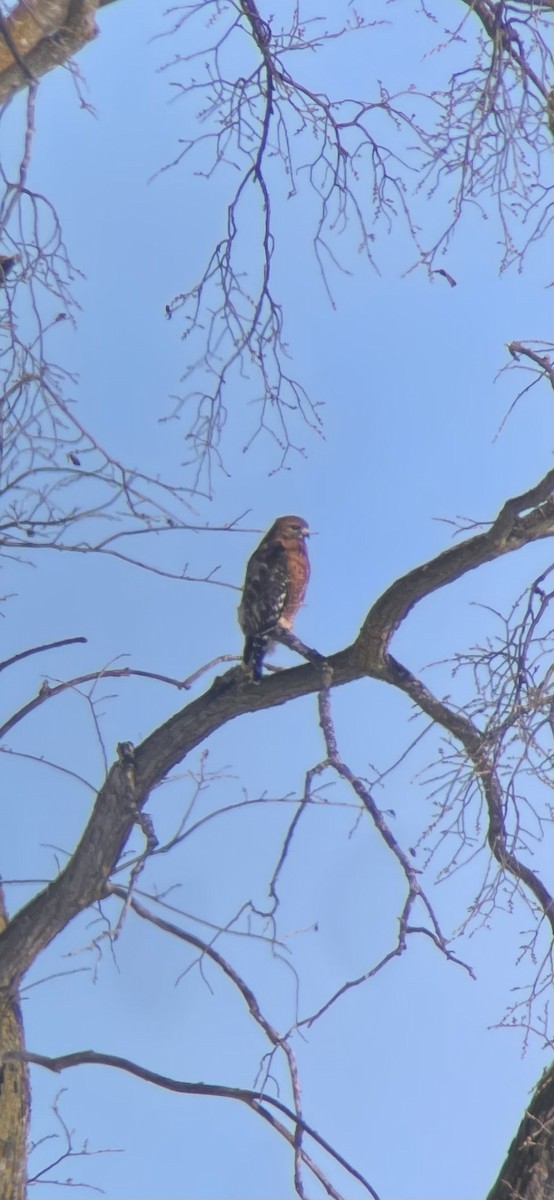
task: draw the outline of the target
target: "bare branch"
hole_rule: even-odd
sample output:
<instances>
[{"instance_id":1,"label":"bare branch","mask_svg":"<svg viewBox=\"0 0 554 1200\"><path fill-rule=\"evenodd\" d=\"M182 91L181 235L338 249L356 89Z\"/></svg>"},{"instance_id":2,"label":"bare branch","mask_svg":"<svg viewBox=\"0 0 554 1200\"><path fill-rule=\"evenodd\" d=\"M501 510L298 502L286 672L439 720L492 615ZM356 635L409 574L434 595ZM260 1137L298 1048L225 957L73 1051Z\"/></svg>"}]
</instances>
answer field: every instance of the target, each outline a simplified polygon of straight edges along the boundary
<instances>
[{"instance_id":1,"label":"bare branch","mask_svg":"<svg viewBox=\"0 0 554 1200\"><path fill-rule=\"evenodd\" d=\"M349 251L339 240L345 229L367 263L377 270L375 258L379 236L403 225L418 255L409 270L423 267L431 278L441 274L452 287L457 282L441 261L467 210L487 218L492 207L501 226L501 269L522 262L529 248L547 233L553 213L545 168L553 119L548 5L502 2L463 0L468 10L453 30L449 19L422 12L444 28L440 52L467 43L467 69L453 69L442 85L393 91L378 79L368 95L337 100L307 85L298 68L299 53L312 55L333 38L363 34L381 23L353 14L343 28L314 33L295 5L289 18L279 13L266 21L254 0L235 0L223 9L196 3L177 15L170 33L177 46L174 57L161 69L177 73L170 83L175 97L191 106L192 130L164 170L194 161L196 175L211 180L217 171L228 194L226 229L199 276L165 305L167 318L180 314L187 356L182 388L168 419L185 414L197 485L202 478L210 490L213 464L223 465L223 432L231 414L230 397L237 388L255 408L255 422L243 445L246 451L262 433L274 441L277 469L304 449L297 432L303 423L319 433L321 416L301 382L291 374L283 313L272 282L282 240L275 214L281 181L291 201L306 187L317 204L311 243L325 292L332 306L335 274L350 274ZM438 236L435 221L427 233L427 210L437 199L442 205ZM256 61L243 53L245 26ZM189 47L193 38L206 40L201 51ZM237 72L236 55L245 68Z\"/></svg>"},{"instance_id":2,"label":"bare branch","mask_svg":"<svg viewBox=\"0 0 554 1200\"><path fill-rule=\"evenodd\" d=\"M489 817L488 841L491 851L501 867L526 887L533 896L549 922L554 934L554 898L535 872L525 864L509 849L504 814L504 798L495 766L495 749L470 720L461 713L452 709L432 695L428 688L392 656L388 656L387 665L383 677L410 696L420 708L461 741L475 768L475 775L485 795Z\"/></svg>"},{"instance_id":3,"label":"bare branch","mask_svg":"<svg viewBox=\"0 0 554 1200\"><path fill-rule=\"evenodd\" d=\"M488 531L448 549L427 564L412 571L395 582L372 607L362 627L357 645L363 662L366 656L372 664L385 654L392 635L419 600L452 582L463 574L535 540L551 536L554 532L554 470L550 470L539 483L522 495L507 501Z\"/></svg>"},{"instance_id":4,"label":"bare branch","mask_svg":"<svg viewBox=\"0 0 554 1200\"><path fill-rule=\"evenodd\" d=\"M295 1134L290 1132L272 1117L271 1109L275 1109L292 1123L295 1131L298 1127L349 1174L359 1182L374 1200L379 1200L378 1195L366 1179L311 1126L280 1101L266 1093L214 1084L196 1083L178 1080L152 1071L123 1057L86 1050L56 1057L48 1057L40 1054L10 1052L4 1055L5 1061L23 1061L43 1067L55 1073L78 1066L97 1065L116 1068L157 1086L180 1094L216 1097L241 1101L255 1113L270 1123L289 1144L295 1145ZM336 1200L342 1200L335 1188L302 1148L300 1152L303 1161L325 1187L329 1195Z\"/></svg>"},{"instance_id":5,"label":"bare branch","mask_svg":"<svg viewBox=\"0 0 554 1200\"><path fill-rule=\"evenodd\" d=\"M323 667L310 664L273 675L259 685L246 682L243 671L233 669L215 681L210 690L174 716L137 746L131 802L125 765L116 761L108 774L81 842L59 877L16 915L0 939L0 989L20 977L37 955L75 915L99 898L150 791L196 746L203 742L213 731L238 716L318 691L331 671L333 687L367 675L402 687L430 715L460 740L481 771L482 745L470 722L443 705L387 654L391 637L416 602L476 567L554 532L554 502L549 498L554 479L552 471L539 483L522 496L507 501L490 530L452 548L400 579L374 604L356 640L348 648L329 657ZM506 850L493 774L487 766L485 775L490 816L490 845L499 862L529 887L545 912L554 920L552 901L544 886Z\"/></svg>"},{"instance_id":6,"label":"bare branch","mask_svg":"<svg viewBox=\"0 0 554 1200\"><path fill-rule=\"evenodd\" d=\"M5 669L27 657L48 650L62 647L62 646L81 643L82 644L87 642L87 638L82 636L78 636L57 641L28 649L17 654L6 660L0 662L0 671Z\"/></svg>"}]
</instances>

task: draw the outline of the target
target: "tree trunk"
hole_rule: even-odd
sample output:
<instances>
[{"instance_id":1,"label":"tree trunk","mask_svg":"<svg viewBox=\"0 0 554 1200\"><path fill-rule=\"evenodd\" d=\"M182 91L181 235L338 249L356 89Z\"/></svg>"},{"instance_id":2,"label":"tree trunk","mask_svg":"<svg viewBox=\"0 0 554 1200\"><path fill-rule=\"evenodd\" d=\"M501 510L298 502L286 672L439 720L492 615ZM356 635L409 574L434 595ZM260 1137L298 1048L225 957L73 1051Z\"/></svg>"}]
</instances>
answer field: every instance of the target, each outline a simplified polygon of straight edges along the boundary
<instances>
[{"instance_id":1,"label":"tree trunk","mask_svg":"<svg viewBox=\"0 0 554 1200\"><path fill-rule=\"evenodd\" d=\"M30 1106L29 1074L27 1064L23 1062L12 1061L0 1066L0 1200L25 1200L26 1186L27 1135ZM25 1048L23 1025L17 991L14 995L4 993L0 1000L0 1065L6 1051L24 1052ZM0 933L8 923L3 890L0 884Z\"/></svg>"},{"instance_id":2,"label":"tree trunk","mask_svg":"<svg viewBox=\"0 0 554 1200\"><path fill-rule=\"evenodd\" d=\"M554 1200L554 1062L542 1075L524 1115L499 1176L486 1200Z\"/></svg>"}]
</instances>

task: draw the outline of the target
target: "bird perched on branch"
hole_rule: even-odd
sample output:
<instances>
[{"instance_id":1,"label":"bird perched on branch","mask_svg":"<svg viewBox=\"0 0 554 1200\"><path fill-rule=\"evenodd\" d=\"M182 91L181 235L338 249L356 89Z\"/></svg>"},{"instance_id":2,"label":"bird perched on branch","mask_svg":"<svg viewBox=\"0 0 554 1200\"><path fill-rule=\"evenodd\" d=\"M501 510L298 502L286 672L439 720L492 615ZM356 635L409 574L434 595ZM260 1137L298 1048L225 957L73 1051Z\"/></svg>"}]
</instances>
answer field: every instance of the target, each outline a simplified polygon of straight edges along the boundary
<instances>
[{"instance_id":1,"label":"bird perched on branch","mask_svg":"<svg viewBox=\"0 0 554 1200\"><path fill-rule=\"evenodd\" d=\"M239 623L245 635L243 662L251 670L254 681L261 680L263 659L272 640L280 630L291 630L296 615L303 602L310 575L310 567L305 541L309 534L307 523L299 516L283 516L278 518L263 539L248 562L241 603L239 607Z\"/></svg>"}]
</instances>

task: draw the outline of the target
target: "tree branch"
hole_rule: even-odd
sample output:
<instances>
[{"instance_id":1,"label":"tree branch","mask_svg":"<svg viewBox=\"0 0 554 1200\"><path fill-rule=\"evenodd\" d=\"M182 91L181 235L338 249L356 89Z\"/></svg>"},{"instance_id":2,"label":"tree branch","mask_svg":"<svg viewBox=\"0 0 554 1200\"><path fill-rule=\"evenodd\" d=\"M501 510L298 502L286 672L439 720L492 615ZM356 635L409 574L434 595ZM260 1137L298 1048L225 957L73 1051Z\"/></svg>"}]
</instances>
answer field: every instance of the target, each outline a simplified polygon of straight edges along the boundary
<instances>
[{"instance_id":1,"label":"tree branch","mask_svg":"<svg viewBox=\"0 0 554 1200\"><path fill-rule=\"evenodd\" d=\"M487 1200L519 1200L520 1196L527 1200L544 1200L554 1193L554 1064L551 1064L542 1075L531 1099L497 1180L488 1195Z\"/></svg>"},{"instance_id":2,"label":"tree branch","mask_svg":"<svg viewBox=\"0 0 554 1200\"><path fill-rule=\"evenodd\" d=\"M0 103L4 102L19 90L65 62L86 44L97 36L98 31L95 20L96 11L114 0L21 0L7 17L0 16Z\"/></svg>"},{"instance_id":3,"label":"tree branch","mask_svg":"<svg viewBox=\"0 0 554 1200\"><path fill-rule=\"evenodd\" d=\"M462 743L475 769L475 773L486 799L489 820L488 841L491 851L501 867L526 886L537 901L554 931L554 899L535 872L528 867L509 849L503 808L504 796L495 767L495 747L486 736L480 734L474 723L462 714L453 710L433 696L427 687L392 656L388 656L386 673L383 677L407 694L424 711Z\"/></svg>"},{"instance_id":4,"label":"tree branch","mask_svg":"<svg viewBox=\"0 0 554 1200\"><path fill-rule=\"evenodd\" d=\"M29 1074L25 1058L25 1041L18 988L0 1002L0 1043L1 1053L7 1052L11 1057L10 1061L4 1061L0 1067L0 1195L7 1200L23 1200L26 1193L25 1162L30 1103ZM3 888L0 884L0 930L5 928L8 921Z\"/></svg>"},{"instance_id":5,"label":"tree branch","mask_svg":"<svg viewBox=\"0 0 554 1200\"><path fill-rule=\"evenodd\" d=\"M387 655L391 636L418 601L471 570L554 532L554 504L551 498L554 478L553 470L524 495L507 501L490 530L447 550L394 583L372 607L357 639L347 648L331 656L322 667L312 663L275 674L258 685L248 682L239 667L216 679L211 688L149 735L134 751L132 779L125 754L112 767L98 795L91 818L73 855L59 876L16 915L0 938L0 992L21 977L37 955L73 917L100 898L138 816L150 793L186 755L222 725L249 712L268 709L320 689L331 670L333 687L367 676L391 682L407 691L414 686L408 672ZM490 826L489 840L494 854L508 870L517 870L517 877L528 884L523 867L507 853L497 819L498 805L491 790L488 798ZM481 746L471 724L445 707L439 719L459 739L481 770ZM416 702L433 715L440 704L418 684ZM539 886L534 894L552 920L551 898Z\"/></svg>"},{"instance_id":6,"label":"tree branch","mask_svg":"<svg viewBox=\"0 0 554 1200\"><path fill-rule=\"evenodd\" d=\"M448 549L429 562L408 573L391 585L372 607L362 627L356 645L361 665L374 670L375 664L383 661L392 636L417 602L476 568L534 541L551 536L554 532L554 468L536 485L521 496L512 498L506 502L489 530Z\"/></svg>"},{"instance_id":7,"label":"tree branch","mask_svg":"<svg viewBox=\"0 0 554 1200\"><path fill-rule=\"evenodd\" d=\"M0 663L0 672L25 658L38 653L68 645L87 642L87 638L83 636L77 636L70 638L62 639L57 641L30 648L15 655L1 662Z\"/></svg>"},{"instance_id":8,"label":"tree branch","mask_svg":"<svg viewBox=\"0 0 554 1200\"><path fill-rule=\"evenodd\" d=\"M55 1057L49 1057L29 1052L25 1053L14 1051L4 1055L5 1061L22 1061L43 1067L56 1073L75 1067L86 1065L97 1065L117 1068L145 1081L170 1091L186 1095L197 1095L238 1100L271 1124L291 1145L295 1145L295 1136L272 1116L264 1105L274 1108L310 1137L366 1189L373 1200L379 1200L378 1194L364 1177L311 1126L280 1101L268 1094L247 1089L199 1082L182 1081L160 1074L120 1056L86 1050ZM301 1150L302 1159L325 1187L329 1195L336 1200L342 1199L314 1162Z\"/></svg>"}]
</instances>

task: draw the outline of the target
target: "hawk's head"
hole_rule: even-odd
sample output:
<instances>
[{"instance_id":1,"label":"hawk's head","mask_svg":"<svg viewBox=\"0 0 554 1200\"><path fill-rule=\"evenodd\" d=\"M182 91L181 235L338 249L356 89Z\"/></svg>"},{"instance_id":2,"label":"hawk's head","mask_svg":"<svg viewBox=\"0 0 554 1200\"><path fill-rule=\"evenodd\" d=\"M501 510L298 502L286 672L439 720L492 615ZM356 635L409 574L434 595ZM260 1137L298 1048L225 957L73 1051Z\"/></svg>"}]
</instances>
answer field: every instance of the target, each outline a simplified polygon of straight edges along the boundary
<instances>
[{"instance_id":1,"label":"hawk's head","mask_svg":"<svg viewBox=\"0 0 554 1200\"><path fill-rule=\"evenodd\" d=\"M278 517L270 531L268 536L283 537L287 539L299 540L309 536L309 528L307 523L302 517L291 515Z\"/></svg>"}]
</instances>

